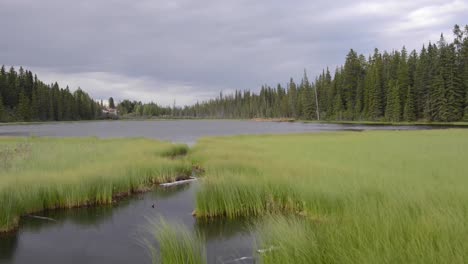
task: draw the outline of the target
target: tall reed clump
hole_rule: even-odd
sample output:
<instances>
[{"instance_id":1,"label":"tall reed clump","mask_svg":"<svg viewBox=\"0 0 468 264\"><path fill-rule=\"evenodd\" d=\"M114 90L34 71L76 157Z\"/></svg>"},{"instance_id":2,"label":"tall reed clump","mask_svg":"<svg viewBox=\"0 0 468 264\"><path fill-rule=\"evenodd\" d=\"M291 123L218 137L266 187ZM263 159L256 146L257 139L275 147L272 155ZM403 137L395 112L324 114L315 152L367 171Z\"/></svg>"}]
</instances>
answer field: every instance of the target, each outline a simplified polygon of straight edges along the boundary
<instances>
[{"instance_id":1,"label":"tall reed clump","mask_svg":"<svg viewBox=\"0 0 468 264\"><path fill-rule=\"evenodd\" d=\"M260 215L288 215L295 218L269 217L260 234L261 247L280 246L282 250L262 257L263 263L465 263L468 259L468 172L468 130L433 130L429 131L402 131L340 132L300 135L240 136L202 139L191 153L192 160L205 168L205 178L197 197L196 214L200 217L252 217Z\"/></svg>"},{"instance_id":2,"label":"tall reed clump","mask_svg":"<svg viewBox=\"0 0 468 264\"><path fill-rule=\"evenodd\" d=\"M264 185L253 184L251 178L244 175L226 174L214 178L208 177L204 179L200 190L197 194L196 201L196 215L200 218L210 218L219 216L223 216L231 219L249 216L260 216L266 213L280 212L301 213L304 209L304 204L296 190L286 182L282 184L270 183L266 180ZM232 180L234 176L236 179Z\"/></svg>"},{"instance_id":3,"label":"tall reed clump","mask_svg":"<svg viewBox=\"0 0 468 264\"><path fill-rule=\"evenodd\" d=\"M314 227L312 223L303 219L296 217L286 217L278 215L271 215L258 222L258 236L257 240L258 254L258 258L263 264L276 263L289 263L302 264L321 263L319 247L314 232Z\"/></svg>"},{"instance_id":4,"label":"tall reed clump","mask_svg":"<svg viewBox=\"0 0 468 264\"><path fill-rule=\"evenodd\" d=\"M165 220L161 219L158 221L150 221L150 226L149 228L150 232L158 243L158 247L155 247L153 243L146 241L152 257L153 263L176 264L182 263L187 264L203 264L207 263L206 258L206 250L204 246L204 240L200 233L191 233L184 225L168 224Z\"/></svg>"},{"instance_id":5,"label":"tall reed clump","mask_svg":"<svg viewBox=\"0 0 468 264\"><path fill-rule=\"evenodd\" d=\"M0 232L11 230L17 226L20 215L46 209L65 208L112 203L115 197L146 190L149 186L156 183L173 181L178 178L188 178L191 174L191 163L185 159L172 159L165 157L165 153L170 152L174 148L179 149L188 147L146 139L117 139L73 138L56 139L48 138L0 138L0 155L2 160L0 170Z\"/></svg>"}]
</instances>

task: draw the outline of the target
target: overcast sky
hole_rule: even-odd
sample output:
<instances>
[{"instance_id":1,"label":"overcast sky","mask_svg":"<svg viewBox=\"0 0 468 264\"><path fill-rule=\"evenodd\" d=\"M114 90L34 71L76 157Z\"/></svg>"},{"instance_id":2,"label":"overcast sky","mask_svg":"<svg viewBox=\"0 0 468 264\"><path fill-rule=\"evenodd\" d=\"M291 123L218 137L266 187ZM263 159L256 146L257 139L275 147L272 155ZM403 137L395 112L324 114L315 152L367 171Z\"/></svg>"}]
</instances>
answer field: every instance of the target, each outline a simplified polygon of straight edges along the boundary
<instances>
[{"instance_id":1,"label":"overcast sky","mask_svg":"<svg viewBox=\"0 0 468 264\"><path fill-rule=\"evenodd\" d=\"M351 47L364 55L371 53L375 47L388 50L399 49L404 45L410 50L430 41L437 41L441 32L451 37L451 29L455 23L462 24L468 22L468 0L359 1L259 0L170 0L0 0L0 64L23 66L38 74L39 78L47 82L58 81L61 86L69 85L73 90L80 86L98 100L112 96L118 100L126 98L146 101L153 101L166 105L176 100L177 105L188 104L215 96L222 90L226 93L236 89L257 89L264 83L274 85L279 82L284 83L291 77L300 78L305 67L311 79L328 66L332 69L344 62L344 58Z\"/></svg>"}]
</instances>

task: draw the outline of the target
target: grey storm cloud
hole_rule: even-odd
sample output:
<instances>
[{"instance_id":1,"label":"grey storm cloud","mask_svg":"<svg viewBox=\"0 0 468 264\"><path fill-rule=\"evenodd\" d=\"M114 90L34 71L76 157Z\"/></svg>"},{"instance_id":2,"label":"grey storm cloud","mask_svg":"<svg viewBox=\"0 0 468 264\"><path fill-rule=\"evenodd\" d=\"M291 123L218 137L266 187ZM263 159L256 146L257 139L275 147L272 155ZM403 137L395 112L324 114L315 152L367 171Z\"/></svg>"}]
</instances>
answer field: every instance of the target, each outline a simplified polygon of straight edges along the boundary
<instances>
[{"instance_id":1,"label":"grey storm cloud","mask_svg":"<svg viewBox=\"0 0 468 264\"><path fill-rule=\"evenodd\" d=\"M409 49L419 49L422 44L431 40L436 42L441 32L449 35L454 23L465 23L468 12L468 2L459 0L373 1L310 1L184 0L175 1L143 0L80 0L0 0L0 21L2 28L0 39L0 64L11 65L21 65L38 73L40 78L51 82L56 81L63 85L69 84L73 88L80 86L96 98L106 98L112 95L119 100L125 98L169 104L176 100L178 104L188 104L217 95L221 90L229 92L238 89L257 89L263 83L274 84L278 82L285 83L291 76L299 79L304 67L312 78L327 66L332 69L341 64L350 48L367 55L376 47L389 50L398 49L405 45Z\"/></svg>"}]
</instances>

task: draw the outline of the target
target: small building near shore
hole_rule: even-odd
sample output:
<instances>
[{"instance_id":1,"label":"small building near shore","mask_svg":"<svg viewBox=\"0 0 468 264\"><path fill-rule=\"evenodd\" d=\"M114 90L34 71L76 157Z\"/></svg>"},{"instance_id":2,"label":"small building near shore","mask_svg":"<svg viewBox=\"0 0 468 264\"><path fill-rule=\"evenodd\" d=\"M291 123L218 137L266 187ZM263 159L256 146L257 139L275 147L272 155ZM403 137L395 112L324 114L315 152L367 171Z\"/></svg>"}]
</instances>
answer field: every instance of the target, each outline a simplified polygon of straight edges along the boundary
<instances>
[{"instance_id":1,"label":"small building near shore","mask_svg":"<svg viewBox=\"0 0 468 264\"><path fill-rule=\"evenodd\" d=\"M116 108L112 108L106 107L102 109L102 115L105 117L110 118L114 118L118 117L118 110Z\"/></svg>"}]
</instances>

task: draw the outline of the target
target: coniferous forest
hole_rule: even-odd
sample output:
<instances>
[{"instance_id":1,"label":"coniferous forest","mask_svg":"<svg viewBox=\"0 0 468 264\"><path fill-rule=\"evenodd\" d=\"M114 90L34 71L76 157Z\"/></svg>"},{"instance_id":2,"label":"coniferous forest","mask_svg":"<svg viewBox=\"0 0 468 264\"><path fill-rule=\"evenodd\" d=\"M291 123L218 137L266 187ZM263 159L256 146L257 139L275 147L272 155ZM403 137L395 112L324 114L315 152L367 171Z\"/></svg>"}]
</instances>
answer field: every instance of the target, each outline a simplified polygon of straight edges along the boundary
<instances>
[{"instance_id":1,"label":"coniferous forest","mask_svg":"<svg viewBox=\"0 0 468 264\"><path fill-rule=\"evenodd\" d=\"M99 118L101 111L101 106L97 103L85 92L79 88L72 93L67 86L64 90L56 83L49 85L43 83L30 71L21 68L17 71L12 67L7 71L3 65L0 70L0 121L6 122L19 121L51 121L74 120L87 120Z\"/></svg>"},{"instance_id":2,"label":"coniferous forest","mask_svg":"<svg viewBox=\"0 0 468 264\"><path fill-rule=\"evenodd\" d=\"M331 72L326 68L315 80L310 80L305 72L301 81L297 82L291 78L285 86L278 84L275 88L264 84L258 94L247 91L237 91L231 95L221 95L217 98L180 109L176 109L176 114L181 116L223 118L277 118L284 117L309 120L362 120L395 122L404 121L431 121L447 122L468 120L468 25L463 28L456 25L453 30L454 40L448 43L442 34L438 43L429 43L423 46L419 52L415 50L409 51L404 47L400 50L382 52L377 49L368 57L357 53L351 49L347 55L344 65Z\"/></svg>"}]
</instances>

